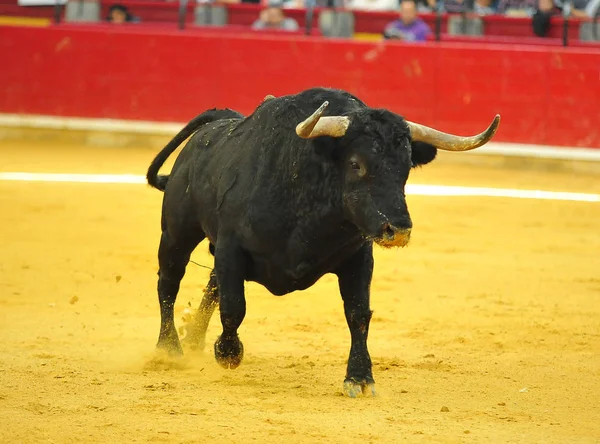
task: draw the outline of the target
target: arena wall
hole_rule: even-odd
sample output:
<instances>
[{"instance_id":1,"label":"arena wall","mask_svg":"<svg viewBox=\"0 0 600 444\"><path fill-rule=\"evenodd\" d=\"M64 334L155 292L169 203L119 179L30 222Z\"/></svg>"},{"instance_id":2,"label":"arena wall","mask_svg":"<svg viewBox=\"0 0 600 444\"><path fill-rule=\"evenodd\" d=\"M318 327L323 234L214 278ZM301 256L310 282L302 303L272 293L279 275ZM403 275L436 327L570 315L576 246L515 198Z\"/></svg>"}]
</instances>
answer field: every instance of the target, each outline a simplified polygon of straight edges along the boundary
<instances>
[{"instance_id":1,"label":"arena wall","mask_svg":"<svg viewBox=\"0 0 600 444\"><path fill-rule=\"evenodd\" d=\"M409 44L386 42L365 42L298 36L235 34L225 36L216 32L146 27L82 26L37 27L0 26L0 55L6 63L0 71L0 113L9 114L102 118L157 122L185 122L203 110L215 107L229 107L249 114L266 94L283 95L313 86L328 86L346 89L356 94L372 106L389 108L413 120L459 134L470 134L487 126L497 112L502 115L502 124L495 140L501 142L577 147L600 148L600 49L486 44L443 43Z\"/></svg>"}]
</instances>

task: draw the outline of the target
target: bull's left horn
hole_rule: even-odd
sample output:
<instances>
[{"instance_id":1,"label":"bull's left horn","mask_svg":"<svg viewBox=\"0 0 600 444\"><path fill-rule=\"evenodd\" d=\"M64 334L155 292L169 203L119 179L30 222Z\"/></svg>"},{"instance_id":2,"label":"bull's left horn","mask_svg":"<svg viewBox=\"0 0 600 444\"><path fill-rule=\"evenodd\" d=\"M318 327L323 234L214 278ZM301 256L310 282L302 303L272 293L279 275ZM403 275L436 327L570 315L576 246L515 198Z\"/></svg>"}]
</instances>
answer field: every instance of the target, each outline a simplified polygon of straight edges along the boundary
<instances>
[{"instance_id":1,"label":"bull's left horn","mask_svg":"<svg viewBox=\"0 0 600 444\"><path fill-rule=\"evenodd\" d=\"M407 121L413 141L419 141L428 143L442 150L451 151L468 151L479 147L487 143L495 134L499 125L500 119L500 115L496 115L490 126L484 131L477 135L464 137L441 132L423 125Z\"/></svg>"},{"instance_id":2,"label":"bull's left horn","mask_svg":"<svg viewBox=\"0 0 600 444\"><path fill-rule=\"evenodd\" d=\"M271 100L276 98L276 97L270 94L269 94L264 97L263 102L266 101Z\"/></svg>"},{"instance_id":3,"label":"bull's left horn","mask_svg":"<svg viewBox=\"0 0 600 444\"><path fill-rule=\"evenodd\" d=\"M349 126L350 122L349 118L344 116L333 116L321 117L329 103L328 101L325 101L314 113L305 120L296 126L296 132L299 137L307 139L323 136L340 137L344 136Z\"/></svg>"}]
</instances>

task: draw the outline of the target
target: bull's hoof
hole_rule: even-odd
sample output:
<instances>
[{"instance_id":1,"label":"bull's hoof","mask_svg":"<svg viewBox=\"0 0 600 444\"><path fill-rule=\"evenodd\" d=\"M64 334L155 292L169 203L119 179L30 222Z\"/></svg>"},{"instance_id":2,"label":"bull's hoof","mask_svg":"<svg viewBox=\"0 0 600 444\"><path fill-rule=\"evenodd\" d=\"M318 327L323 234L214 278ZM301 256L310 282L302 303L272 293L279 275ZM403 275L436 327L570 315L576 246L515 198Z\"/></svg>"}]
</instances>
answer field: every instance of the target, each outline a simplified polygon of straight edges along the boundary
<instances>
[{"instance_id":1,"label":"bull's hoof","mask_svg":"<svg viewBox=\"0 0 600 444\"><path fill-rule=\"evenodd\" d=\"M348 378L344 381L343 390L344 394L351 398L356 398L361 396L366 397L376 397L375 384L373 380L364 378L359 380L355 378Z\"/></svg>"},{"instance_id":2,"label":"bull's hoof","mask_svg":"<svg viewBox=\"0 0 600 444\"><path fill-rule=\"evenodd\" d=\"M178 342L176 346L172 344L159 344L161 343L157 344L156 349L158 352L165 353L170 357L176 358L181 357L184 355L183 351L180 344Z\"/></svg>"},{"instance_id":3,"label":"bull's hoof","mask_svg":"<svg viewBox=\"0 0 600 444\"><path fill-rule=\"evenodd\" d=\"M167 353L170 357L179 357L183 356L183 350L180 343L179 338L175 332L175 336L171 335L160 336L156 345L156 350Z\"/></svg>"},{"instance_id":4,"label":"bull's hoof","mask_svg":"<svg viewBox=\"0 0 600 444\"><path fill-rule=\"evenodd\" d=\"M236 369L241 363L243 359L244 350L242 342L237 337L229 339L222 339L220 336L215 343L214 348L215 359L223 368L230 369Z\"/></svg>"}]
</instances>

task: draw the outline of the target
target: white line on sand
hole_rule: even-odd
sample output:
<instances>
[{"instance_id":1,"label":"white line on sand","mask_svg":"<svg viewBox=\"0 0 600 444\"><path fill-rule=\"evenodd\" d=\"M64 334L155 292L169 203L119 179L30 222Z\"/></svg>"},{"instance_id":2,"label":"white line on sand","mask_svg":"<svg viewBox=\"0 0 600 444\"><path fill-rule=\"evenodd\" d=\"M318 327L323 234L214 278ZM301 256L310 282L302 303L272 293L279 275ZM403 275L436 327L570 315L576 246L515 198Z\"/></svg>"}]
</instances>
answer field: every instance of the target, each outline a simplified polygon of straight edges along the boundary
<instances>
[{"instance_id":1,"label":"white line on sand","mask_svg":"<svg viewBox=\"0 0 600 444\"><path fill-rule=\"evenodd\" d=\"M145 177L141 175L123 174L91 174L51 173L40 173L18 172L0 172L0 180L13 181L21 181L60 182L83 183L99 183L122 184L141 184L146 183Z\"/></svg>"},{"instance_id":2,"label":"white line on sand","mask_svg":"<svg viewBox=\"0 0 600 444\"><path fill-rule=\"evenodd\" d=\"M580 193L531 190L504 189L498 188L469 187L436 185L428 185L406 184L406 194L429 196L471 196L502 197L528 199L562 200L573 201L600 202L600 194Z\"/></svg>"},{"instance_id":3,"label":"white line on sand","mask_svg":"<svg viewBox=\"0 0 600 444\"><path fill-rule=\"evenodd\" d=\"M556 200L595 202L600 202L600 194L563 192L532 190L525 190L492 188L432 185L406 184L406 193L410 195L433 196L474 196ZM143 175L123 174L84 174L50 173L6 172L0 172L0 180L9 181L30 181L53 182L124 184L146 184L146 179Z\"/></svg>"}]
</instances>

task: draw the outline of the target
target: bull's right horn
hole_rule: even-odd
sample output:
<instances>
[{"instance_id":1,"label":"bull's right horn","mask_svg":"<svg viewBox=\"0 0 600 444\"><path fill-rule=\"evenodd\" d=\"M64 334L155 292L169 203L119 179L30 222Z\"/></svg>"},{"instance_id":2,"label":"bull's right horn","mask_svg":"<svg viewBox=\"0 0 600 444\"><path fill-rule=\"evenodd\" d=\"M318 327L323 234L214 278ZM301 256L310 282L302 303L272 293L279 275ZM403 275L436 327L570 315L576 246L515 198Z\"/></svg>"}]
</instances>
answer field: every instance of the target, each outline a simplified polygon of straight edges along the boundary
<instances>
[{"instance_id":1,"label":"bull's right horn","mask_svg":"<svg viewBox=\"0 0 600 444\"><path fill-rule=\"evenodd\" d=\"M305 120L296 126L296 132L299 137L307 139L323 136L340 137L344 136L350 124L350 118L343 116L333 116L321 117L329 103L328 101L325 101L314 113Z\"/></svg>"},{"instance_id":2,"label":"bull's right horn","mask_svg":"<svg viewBox=\"0 0 600 444\"><path fill-rule=\"evenodd\" d=\"M475 149L487 143L495 134L499 125L500 119L500 115L496 115L493 121L487 129L478 135L466 137L445 133L423 125L407 121L411 134L412 141L419 141L428 143L442 150L451 151L465 151Z\"/></svg>"}]
</instances>

